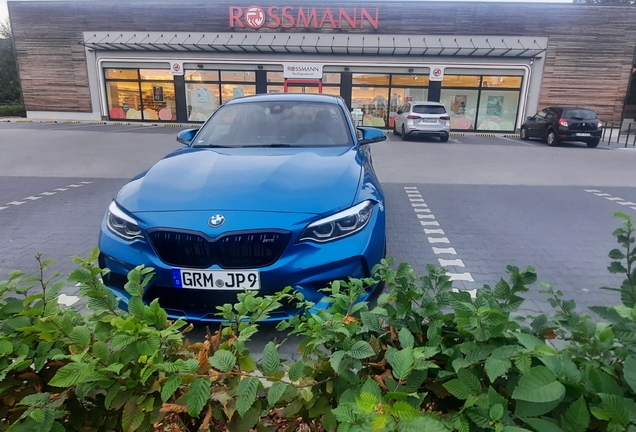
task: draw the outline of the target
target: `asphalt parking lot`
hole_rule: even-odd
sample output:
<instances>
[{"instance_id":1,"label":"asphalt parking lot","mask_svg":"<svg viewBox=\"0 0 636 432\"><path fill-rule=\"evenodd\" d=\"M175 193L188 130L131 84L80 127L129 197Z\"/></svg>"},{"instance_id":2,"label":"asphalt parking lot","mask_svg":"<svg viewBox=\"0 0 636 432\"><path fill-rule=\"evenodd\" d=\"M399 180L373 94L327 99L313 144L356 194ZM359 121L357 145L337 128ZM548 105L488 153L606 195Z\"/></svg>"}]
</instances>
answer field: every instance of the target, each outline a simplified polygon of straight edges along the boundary
<instances>
[{"instance_id":1,"label":"asphalt parking lot","mask_svg":"<svg viewBox=\"0 0 636 432\"><path fill-rule=\"evenodd\" d=\"M597 149L589 149L583 144L567 144L552 148L539 141L522 141L514 137L455 135L446 144L435 140L403 141L390 133L387 142L372 144L373 161L387 197L388 255L411 263L419 273L427 263L446 266L459 289L474 290L486 284L493 284L506 273L506 264L536 267L540 280L553 284L571 298L575 298L581 309L597 304L616 304L618 297L606 291L598 291L600 286L620 283L620 279L607 271L608 252L617 245L611 233L620 224L612 213L622 211L636 218L636 150L601 144ZM98 229L107 206L122 185L130 178L181 145L174 140L179 128L132 125L121 125L0 123L0 277L4 278L12 268L32 272L37 268L34 255L39 252L57 261L53 268L67 274L73 267L72 255L84 256L96 245ZM550 308L538 285L534 285L523 308L530 315ZM65 288L66 295L76 295L76 287Z\"/></svg>"}]
</instances>

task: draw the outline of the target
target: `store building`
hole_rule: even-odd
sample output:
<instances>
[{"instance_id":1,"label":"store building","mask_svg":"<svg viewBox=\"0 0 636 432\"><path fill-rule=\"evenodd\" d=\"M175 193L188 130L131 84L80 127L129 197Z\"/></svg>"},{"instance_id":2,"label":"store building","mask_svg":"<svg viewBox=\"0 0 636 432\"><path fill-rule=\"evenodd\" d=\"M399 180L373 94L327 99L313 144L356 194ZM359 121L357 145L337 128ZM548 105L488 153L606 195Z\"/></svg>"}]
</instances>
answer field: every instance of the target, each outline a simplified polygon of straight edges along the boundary
<instances>
[{"instance_id":1,"label":"store building","mask_svg":"<svg viewBox=\"0 0 636 432\"><path fill-rule=\"evenodd\" d=\"M636 47L636 7L563 4L409 1L342 1L252 2L212 0L206 2L130 1L126 2L60 1L53 2L9 1L9 10L25 104L29 118L171 122L203 122L220 104L235 97L260 93L291 92L321 92L342 96L350 108L363 111L363 124L391 128L398 108L408 100L441 101L451 115L453 130L516 131L525 117L552 103L593 107L604 121L622 122Z\"/></svg>"}]
</instances>

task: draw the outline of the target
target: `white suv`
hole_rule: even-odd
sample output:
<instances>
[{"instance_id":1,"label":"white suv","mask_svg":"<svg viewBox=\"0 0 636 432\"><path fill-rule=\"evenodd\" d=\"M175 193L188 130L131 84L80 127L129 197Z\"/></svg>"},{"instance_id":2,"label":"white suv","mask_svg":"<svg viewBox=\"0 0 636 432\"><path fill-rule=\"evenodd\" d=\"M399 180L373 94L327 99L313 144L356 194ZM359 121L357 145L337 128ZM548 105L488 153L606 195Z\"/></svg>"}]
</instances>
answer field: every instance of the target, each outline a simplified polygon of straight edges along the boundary
<instances>
[{"instance_id":1,"label":"white suv","mask_svg":"<svg viewBox=\"0 0 636 432\"><path fill-rule=\"evenodd\" d=\"M398 108L397 115L394 122L394 133L400 135L404 141L410 136L423 135L434 136L438 136L442 142L447 142L449 138L450 126L450 117L447 113L443 105L437 102L417 101L411 101Z\"/></svg>"}]
</instances>

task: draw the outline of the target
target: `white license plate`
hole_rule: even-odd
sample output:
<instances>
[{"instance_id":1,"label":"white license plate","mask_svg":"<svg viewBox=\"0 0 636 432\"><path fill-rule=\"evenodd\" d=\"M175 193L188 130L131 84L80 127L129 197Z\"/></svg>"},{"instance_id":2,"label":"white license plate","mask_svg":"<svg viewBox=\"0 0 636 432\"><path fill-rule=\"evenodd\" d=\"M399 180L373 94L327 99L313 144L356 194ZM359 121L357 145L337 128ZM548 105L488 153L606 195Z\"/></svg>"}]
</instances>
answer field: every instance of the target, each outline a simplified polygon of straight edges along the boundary
<instances>
[{"instance_id":1,"label":"white license plate","mask_svg":"<svg viewBox=\"0 0 636 432\"><path fill-rule=\"evenodd\" d=\"M575 136L579 136L588 137L592 135L589 133L575 133Z\"/></svg>"},{"instance_id":2,"label":"white license plate","mask_svg":"<svg viewBox=\"0 0 636 432\"><path fill-rule=\"evenodd\" d=\"M437 119L427 118L423 119L422 118L422 122L429 123L436 123L437 121Z\"/></svg>"},{"instance_id":3,"label":"white license plate","mask_svg":"<svg viewBox=\"0 0 636 432\"><path fill-rule=\"evenodd\" d=\"M177 288L220 290L256 290L260 289L260 276L259 271L253 270L234 270L230 271L224 270L198 270L194 269L172 268L173 286Z\"/></svg>"}]
</instances>

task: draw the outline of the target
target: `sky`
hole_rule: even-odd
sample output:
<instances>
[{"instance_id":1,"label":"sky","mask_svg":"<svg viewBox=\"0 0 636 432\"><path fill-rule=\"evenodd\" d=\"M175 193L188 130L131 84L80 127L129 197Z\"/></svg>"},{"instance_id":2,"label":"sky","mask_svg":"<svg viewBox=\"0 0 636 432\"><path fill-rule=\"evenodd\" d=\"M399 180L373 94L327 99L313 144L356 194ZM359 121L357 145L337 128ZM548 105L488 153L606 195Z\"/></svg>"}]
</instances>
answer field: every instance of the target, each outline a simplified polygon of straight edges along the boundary
<instances>
[{"instance_id":1,"label":"sky","mask_svg":"<svg viewBox=\"0 0 636 432\"><path fill-rule=\"evenodd\" d=\"M537 2L554 3L571 3L573 0L468 0L471 1L489 1L512 2L531 2L533 3ZM7 0L0 0L0 21L3 22L7 19L8 15L7 4ZM306 0L297 0L291 3L301 4L309 2ZM258 4L258 0L253 3ZM311 3L316 3L315 1L311 1ZM452 0L444 0L447 1L454 1ZM215 0L208 0L213 1ZM456 0L461 1L463 0Z\"/></svg>"}]
</instances>

